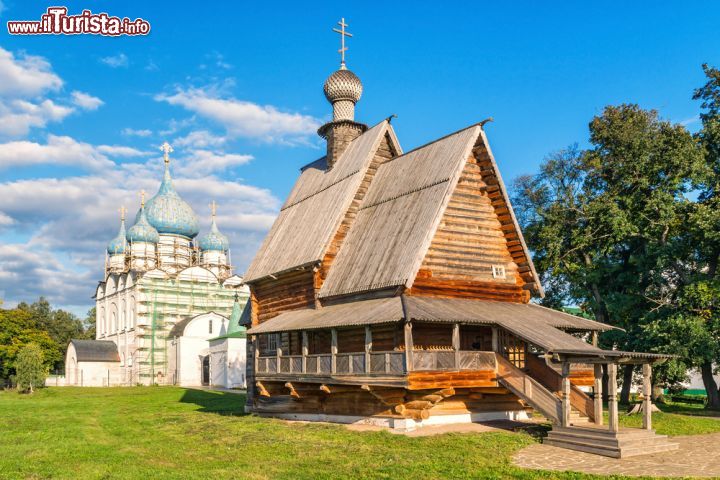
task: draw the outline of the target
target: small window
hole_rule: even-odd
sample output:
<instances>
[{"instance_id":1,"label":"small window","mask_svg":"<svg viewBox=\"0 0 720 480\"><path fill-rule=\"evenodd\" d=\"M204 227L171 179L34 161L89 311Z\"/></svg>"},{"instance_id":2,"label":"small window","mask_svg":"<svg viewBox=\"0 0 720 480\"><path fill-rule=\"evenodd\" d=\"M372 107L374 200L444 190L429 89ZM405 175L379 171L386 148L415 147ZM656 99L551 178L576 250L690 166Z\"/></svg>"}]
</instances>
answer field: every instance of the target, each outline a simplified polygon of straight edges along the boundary
<instances>
[{"instance_id":1,"label":"small window","mask_svg":"<svg viewBox=\"0 0 720 480\"><path fill-rule=\"evenodd\" d=\"M500 265L493 265L492 268L492 273L494 278L502 279L506 279L506 274L505 267Z\"/></svg>"},{"instance_id":2,"label":"small window","mask_svg":"<svg viewBox=\"0 0 720 480\"><path fill-rule=\"evenodd\" d=\"M279 334L268 334L268 351L272 352L276 351L279 345Z\"/></svg>"},{"instance_id":3,"label":"small window","mask_svg":"<svg viewBox=\"0 0 720 480\"><path fill-rule=\"evenodd\" d=\"M209 321L209 334L212 334L213 332L213 322L211 318Z\"/></svg>"}]
</instances>

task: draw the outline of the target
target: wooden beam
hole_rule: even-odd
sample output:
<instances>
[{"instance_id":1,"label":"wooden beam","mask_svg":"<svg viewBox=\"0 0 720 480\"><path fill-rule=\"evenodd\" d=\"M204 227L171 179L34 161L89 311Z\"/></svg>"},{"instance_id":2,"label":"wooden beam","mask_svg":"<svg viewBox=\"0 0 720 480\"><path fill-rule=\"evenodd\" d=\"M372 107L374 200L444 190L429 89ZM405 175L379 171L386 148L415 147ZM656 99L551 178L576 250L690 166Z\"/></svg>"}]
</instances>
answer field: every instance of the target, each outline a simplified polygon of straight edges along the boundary
<instances>
[{"instance_id":1,"label":"wooden beam","mask_svg":"<svg viewBox=\"0 0 720 480\"><path fill-rule=\"evenodd\" d=\"M405 322L404 331L405 354L406 362L406 372L410 372L412 370L413 360L413 348L412 325L410 321Z\"/></svg>"},{"instance_id":2,"label":"wooden beam","mask_svg":"<svg viewBox=\"0 0 720 480\"><path fill-rule=\"evenodd\" d=\"M370 373L371 369L371 363L370 365L371 360L372 342L372 333L370 325L365 325L365 368L364 373Z\"/></svg>"},{"instance_id":3,"label":"wooden beam","mask_svg":"<svg viewBox=\"0 0 720 480\"><path fill-rule=\"evenodd\" d=\"M562 370L561 390L562 396L561 401L562 409L561 426L566 427L570 426L570 420L571 406L570 401L571 387L569 375L570 375L570 365L567 363L562 363Z\"/></svg>"},{"instance_id":4,"label":"wooden beam","mask_svg":"<svg viewBox=\"0 0 720 480\"><path fill-rule=\"evenodd\" d=\"M259 395L264 397L268 397L272 396L270 394L261 382L257 381L259 382L256 382L256 386L258 390Z\"/></svg>"},{"instance_id":5,"label":"wooden beam","mask_svg":"<svg viewBox=\"0 0 720 480\"><path fill-rule=\"evenodd\" d=\"M286 382L284 385L290 392L291 397L298 398L300 398L300 395L299 395L291 382Z\"/></svg>"},{"instance_id":6,"label":"wooden beam","mask_svg":"<svg viewBox=\"0 0 720 480\"><path fill-rule=\"evenodd\" d=\"M328 386L324 384L321 384L319 388L323 393L330 394L331 392Z\"/></svg>"},{"instance_id":7,"label":"wooden beam","mask_svg":"<svg viewBox=\"0 0 720 480\"><path fill-rule=\"evenodd\" d=\"M594 397L594 420L595 424L599 425L603 425L603 415L602 392L602 375L603 377L602 365L598 364L594 364L594 385L593 389Z\"/></svg>"},{"instance_id":8,"label":"wooden beam","mask_svg":"<svg viewBox=\"0 0 720 480\"><path fill-rule=\"evenodd\" d=\"M337 329L331 329L331 373L334 374L336 373L336 369L337 351L338 351L337 344L338 344L337 339Z\"/></svg>"},{"instance_id":9,"label":"wooden beam","mask_svg":"<svg viewBox=\"0 0 720 480\"><path fill-rule=\"evenodd\" d=\"M617 365L613 363L609 363L607 366L608 374L608 400L609 422L609 430L612 432L619 432L618 404L617 391Z\"/></svg>"},{"instance_id":10,"label":"wooden beam","mask_svg":"<svg viewBox=\"0 0 720 480\"><path fill-rule=\"evenodd\" d=\"M647 363L644 364L642 369L643 373L643 429L650 430L652 429L652 422L651 418L652 408L652 399L651 395L652 391L651 378L651 365Z\"/></svg>"},{"instance_id":11,"label":"wooden beam","mask_svg":"<svg viewBox=\"0 0 720 480\"><path fill-rule=\"evenodd\" d=\"M307 358L309 349L308 348L308 331L302 331L302 352L301 350L302 358L302 373L307 373Z\"/></svg>"},{"instance_id":12,"label":"wooden beam","mask_svg":"<svg viewBox=\"0 0 720 480\"><path fill-rule=\"evenodd\" d=\"M456 369L460 369L460 325L457 323L453 324L452 338L452 342L454 353L454 364Z\"/></svg>"}]
</instances>

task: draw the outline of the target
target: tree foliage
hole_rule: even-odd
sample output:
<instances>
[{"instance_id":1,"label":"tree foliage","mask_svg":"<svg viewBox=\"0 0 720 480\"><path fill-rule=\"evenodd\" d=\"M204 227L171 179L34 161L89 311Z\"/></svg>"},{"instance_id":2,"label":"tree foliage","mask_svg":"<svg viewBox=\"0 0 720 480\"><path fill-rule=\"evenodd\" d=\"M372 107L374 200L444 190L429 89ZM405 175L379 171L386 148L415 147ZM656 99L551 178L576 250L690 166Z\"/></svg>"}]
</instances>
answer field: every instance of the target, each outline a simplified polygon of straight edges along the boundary
<instances>
[{"instance_id":1,"label":"tree foliage","mask_svg":"<svg viewBox=\"0 0 720 480\"><path fill-rule=\"evenodd\" d=\"M18 356L23 347L31 343L36 345L41 349L44 365L47 370L63 370L64 354L71 338L94 338L94 327L88 323L88 329L75 315L60 309L52 309L48 301L41 297L38 301L31 304L21 303L14 309L0 309L0 379L6 379L16 374L16 365Z\"/></svg>"},{"instance_id":2,"label":"tree foliage","mask_svg":"<svg viewBox=\"0 0 720 480\"><path fill-rule=\"evenodd\" d=\"M16 380L18 390L32 393L34 389L43 387L48 371L43 358L43 350L38 344L32 343L28 343L22 347L17 356L15 364L16 372Z\"/></svg>"},{"instance_id":3,"label":"tree foliage","mask_svg":"<svg viewBox=\"0 0 720 480\"><path fill-rule=\"evenodd\" d=\"M625 329L602 335L603 346L629 350L680 353L680 358L666 363L656 370L656 380L670 385L684 379L688 367L699 366L698 353L712 341L697 311L709 315L708 299L713 298L712 285L692 285L693 272L700 272L708 264L698 261L699 252L689 252L701 244L693 236L705 231L699 214L708 215L707 209L702 209L704 194L696 201L691 200L703 178L708 178L707 155L684 126L661 119L656 111L642 109L636 105L609 106L590 122L590 148L581 151L575 146L552 155L544 161L538 174L519 178L515 184L515 203L529 243L548 289L546 303L552 306L575 303L592 312L596 319ZM633 372L632 367L626 367L622 396L627 399Z\"/></svg>"}]
</instances>

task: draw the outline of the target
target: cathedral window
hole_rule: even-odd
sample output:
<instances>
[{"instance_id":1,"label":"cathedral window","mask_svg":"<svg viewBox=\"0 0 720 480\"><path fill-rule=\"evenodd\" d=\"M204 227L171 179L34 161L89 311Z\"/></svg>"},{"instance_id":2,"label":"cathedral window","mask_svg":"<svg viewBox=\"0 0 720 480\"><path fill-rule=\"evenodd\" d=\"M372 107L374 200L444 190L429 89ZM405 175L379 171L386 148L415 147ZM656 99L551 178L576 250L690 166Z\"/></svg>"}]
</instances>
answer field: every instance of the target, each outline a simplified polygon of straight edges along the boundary
<instances>
[{"instance_id":1,"label":"cathedral window","mask_svg":"<svg viewBox=\"0 0 720 480\"><path fill-rule=\"evenodd\" d=\"M213 322L211 318L209 321L209 334L212 334L213 332Z\"/></svg>"}]
</instances>

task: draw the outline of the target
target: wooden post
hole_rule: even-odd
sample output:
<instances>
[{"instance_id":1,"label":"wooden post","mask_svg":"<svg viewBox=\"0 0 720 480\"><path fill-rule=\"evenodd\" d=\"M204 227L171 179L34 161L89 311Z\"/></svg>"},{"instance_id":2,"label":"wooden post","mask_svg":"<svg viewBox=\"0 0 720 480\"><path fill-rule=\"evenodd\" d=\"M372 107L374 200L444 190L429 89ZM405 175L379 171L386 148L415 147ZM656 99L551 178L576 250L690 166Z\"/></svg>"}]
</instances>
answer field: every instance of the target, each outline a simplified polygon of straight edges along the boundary
<instances>
[{"instance_id":1,"label":"wooden post","mask_svg":"<svg viewBox=\"0 0 720 480\"><path fill-rule=\"evenodd\" d=\"M652 401L651 370L651 365L648 363L643 365L642 372L643 370L643 429L650 430L652 429L651 413L652 413Z\"/></svg>"},{"instance_id":2,"label":"wooden post","mask_svg":"<svg viewBox=\"0 0 720 480\"><path fill-rule=\"evenodd\" d=\"M608 372L608 394L609 430L612 432L619 432L619 427L617 389L617 365L613 363L609 363L607 366Z\"/></svg>"},{"instance_id":3,"label":"wooden post","mask_svg":"<svg viewBox=\"0 0 720 480\"><path fill-rule=\"evenodd\" d=\"M562 404L562 411L561 426L566 427L570 426L570 414L571 410L570 399L570 390L571 388L569 374L570 376L570 364L566 362L562 364L562 373L561 388L562 396L561 400Z\"/></svg>"},{"instance_id":4,"label":"wooden post","mask_svg":"<svg viewBox=\"0 0 720 480\"><path fill-rule=\"evenodd\" d=\"M499 352L498 331L497 327L492 327L492 336L491 338L492 348L494 352Z\"/></svg>"},{"instance_id":5,"label":"wooden post","mask_svg":"<svg viewBox=\"0 0 720 480\"><path fill-rule=\"evenodd\" d=\"M254 349L253 347L254 365L254 372L257 373L259 364L259 360L260 352L258 346L258 339L257 335L252 337L252 342Z\"/></svg>"},{"instance_id":6,"label":"wooden post","mask_svg":"<svg viewBox=\"0 0 720 480\"><path fill-rule=\"evenodd\" d=\"M331 373L334 374L336 373L336 363L337 349L338 351L337 344L337 329L331 329Z\"/></svg>"},{"instance_id":7,"label":"wooden post","mask_svg":"<svg viewBox=\"0 0 720 480\"><path fill-rule=\"evenodd\" d=\"M365 373L370 373L371 369L370 362L371 362L372 340L372 335L371 328L368 324L365 327Z\"/></svg>"},{"instance_id":8,"label":"wooden post","mask_svg":"<svg viewBox=\"0 0 720 480\"><path fill-rule=\"evenodd\" d=\"M453 324L452 339L452 344L454 352L455 369L460 370L460 325L457 323Z\"/></svg>"},{"instance_id":9,"label":"wooden post","mask_svg":"<svg viewBox=\"0 0 720 480\"><path fill-rule=\"evenodd\" d=\"M413 359L413 347L414 349L412 334L412 325L409 321L405 323L404 330L405 351L406 365L406 372L412 371Z\"/></svg>"},{"instance_id":10,"label":"wooden post","mask_svg":"<svg viewBox=\"0 0 720 480\"><path fill-rule=\"evenodd\" d=\"M592 334L592 345L596 347L598 346L598 340L599 340L597 331L593 331Z\"/></svg>"},{"instance_id":11,"label":"wooden post","mask_svg":"<svg viewBox=\"0 0 720 480\"><path fill-rule=\"evenodd\" d=\"M307 373L307 357L309 349L308 348L308 335L307 331L302 331L302 352L301 350L302 358L302 365L301 370L303 374Z\"/></svg>"},{"instance_id":12,"label":"wooden post","mask_svg":"<svg viewBox=\"0 0 720 480\"><path fill-rule=\"evenodd\" d=\"M601 364L594 364L594 415L595 419L594 421L596 425L603 425L603 415L602 392L602 379L603 373Z\"/></svg>"},{"instance_id":13,"label":"wooden post","mask_svg":"<svg viewBox=\"0 0 720 480\"><path fill-rule=\"evenodd\" d=\"M280 367L281 361L282 352L281 335L279 334L275 334L278 335L278 345L276 349L276 372L279 373L281 372L281 365Z\"/></svg>"}]
</instances>

